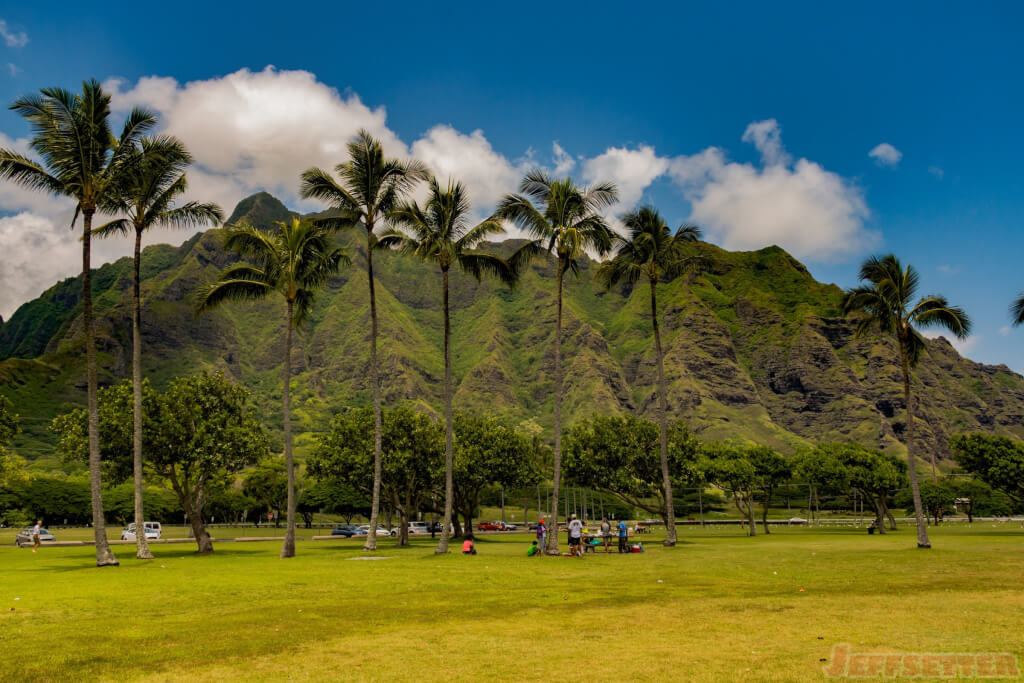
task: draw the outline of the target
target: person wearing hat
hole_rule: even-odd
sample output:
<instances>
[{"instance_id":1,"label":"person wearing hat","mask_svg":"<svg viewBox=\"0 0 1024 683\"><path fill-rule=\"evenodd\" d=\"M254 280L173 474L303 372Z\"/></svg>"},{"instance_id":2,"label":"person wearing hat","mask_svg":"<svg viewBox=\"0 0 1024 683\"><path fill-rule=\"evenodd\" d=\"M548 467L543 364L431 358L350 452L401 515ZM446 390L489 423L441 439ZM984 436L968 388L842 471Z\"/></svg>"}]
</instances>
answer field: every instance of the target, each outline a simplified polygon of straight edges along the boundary
<instances>
[{"instance_id":1,"label":"person wearing hat","mask_svg":"<svg viewBox=\"0 0 1024 683\"><path fill-rule=\"evenodd\" d=\"M570 550L570 554L576 555L582 557L582 533L583 525L581 521L577 518L576 514L572 514L568 526L568 539Z\"/></svg>"},{"instance_id":2,"label":"person wearing hat","mask_svg":"<svg viewBox=\"0 0 1024 683\"><path fill-rule=\"evenodd\" d=\"M537 526L536 535L537 543L542 550L546 548L546 543L547 529L545 519L540 518Z\"/></svg>"}]
</instances>

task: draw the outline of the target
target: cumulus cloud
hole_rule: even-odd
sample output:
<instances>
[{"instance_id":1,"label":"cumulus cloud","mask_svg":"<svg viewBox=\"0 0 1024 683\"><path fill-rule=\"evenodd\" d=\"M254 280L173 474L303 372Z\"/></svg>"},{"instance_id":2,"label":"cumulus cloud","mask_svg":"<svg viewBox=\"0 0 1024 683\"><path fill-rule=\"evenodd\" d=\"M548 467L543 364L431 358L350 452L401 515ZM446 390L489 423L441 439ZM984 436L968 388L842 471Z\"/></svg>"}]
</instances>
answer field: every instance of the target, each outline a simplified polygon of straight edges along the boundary
<instances>
[{"instance_id":1,"label":"cumulus cloud","mask_svg":"<svg viewBox=\"0 0 1024 683\"><path fill-rule=\"evenodd\" d=\"M868 155L875 160L877 164L886 166L895 167L899 163L902 158L902 152L887 142L883 142L872 149Z\"/></svg>"},{"instance_id":2,"label":"cumulus cloud","mask_svg":"<svg viewBox=\"0 0 1024 683\"><path fill-rule=\"evenodd\" d=\"M15 31L10 28L5 20L0 19L0 36L4 41L7 47L18 48L23 47L28 44L29 40L28 35L23 31Z\"/></svg>"},{"instance_id":3,"label":"cumulus cloud","mask_svg":"<svg viewBox=\"0 0 1024 683\"><path fill-rule=\"evenodd\" d=\"M848 258L867 249L878 241L878 235L864 226L869 213L861 191L837 174L812 161L802 158L793 163L782 144L778 122L771 120L750 124L742 139L754 144L764 161L761 166L729 161L721 149L712 146L697 154L673 158L668 171L692 206L691 219L703 228L707 235L729 249L755 249L774 244L786 249L798 258L825 261Z\"/></svg>"},{"instance_id":4,"label":"cumulus cloud","mask_svg":"<svg viewBox=\"0 0 1024 683\"><path fill-rule=\"evenodd\" d=\"M667 158L659 157L652 146L641 145L635 149L620 147L611 147L601 154L583 162L582 169L582 178L589 183L611 181L617 185L619 192L619 201L614 209L619 211L632 209L641 199L646 188L657 178L667 172L670 163Z\"/></svg>"},{"instance_id":5,"label":"cumulus cloud","mask_svg":"<svg viewBox=\"0 0 1024 683\"><path fill-rule=\"evenodd\" d=\"M552 143L553 155L553 159L555 163L554 174L559 177L564 176L571 172L576 167L576 162L561 146L557 141Z\"/></svg>"}]
</instances>

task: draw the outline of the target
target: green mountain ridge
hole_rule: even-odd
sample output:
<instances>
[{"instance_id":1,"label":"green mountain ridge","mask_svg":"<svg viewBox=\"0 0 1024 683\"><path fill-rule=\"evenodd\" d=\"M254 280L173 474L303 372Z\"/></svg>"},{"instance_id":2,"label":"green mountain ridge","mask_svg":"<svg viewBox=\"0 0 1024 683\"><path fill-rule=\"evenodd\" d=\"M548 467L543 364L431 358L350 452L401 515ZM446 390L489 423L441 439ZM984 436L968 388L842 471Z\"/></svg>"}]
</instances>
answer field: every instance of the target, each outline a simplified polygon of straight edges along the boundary
<instances>
[{"instance_id":1,"label":"green mountain ridge","mask_svg":"<svg viewBox=\"0 0 1024 683\"><path fill-rule=\"evenodd\" d=\"M788 452L812 440L850 440L894 452L902 452L903 402L894 346L881 338L853 339L854 323L840 314L841 289L814 281L804 266L779 247L736 253L701 243L714 267L691 283L680 280L660 287L670 413L689 421L701 439L743 438L766 443ZM208 230L178 246L147 246L143 266L143 354L145 374L160 388L173 377L206 368L224 370L253 390L269 427L279 430L284 314L277 302L224 307L198 319L194 314L194 293L234 259L220 247L220 230ZM451 283L455 409L493 414L515 424L525 422L550 430L553 420L554 279L551 263L537 260L512 292L497 283L456 275ZM565 423L594 414L655 414L655 370L647 285L606 290L593 280L595 262L585 262L579 280L568 280L565 289ZM80 280L72 277L55 285L0 324L0 390L26 419L15 447L29 459L52 458L53 437L46 429L51 417L84 401L84 363L80 339ZM367 377L369 327L364 254L354 235L341 237L355 262L322 293L306 326L299 332L293 359L293 409L301 454L335 410L372 400ZM396 252L375 257L381 327L382 385L387 402L408 401L437 413L442 405L440 278L435 269ZM948 459L948 436L958 431L988 430L1024 438L1024 378L1003 366L984 365L962 358L945 339L935 339L915 376L923 451ZM97 267L94 278L101 383L110 384L130 376L130 259ZM265 225L299 215L265 192L241 201L229 220ZM488 248L509 253L517 242L510 240Z\"/></svg>"}]
</instances>

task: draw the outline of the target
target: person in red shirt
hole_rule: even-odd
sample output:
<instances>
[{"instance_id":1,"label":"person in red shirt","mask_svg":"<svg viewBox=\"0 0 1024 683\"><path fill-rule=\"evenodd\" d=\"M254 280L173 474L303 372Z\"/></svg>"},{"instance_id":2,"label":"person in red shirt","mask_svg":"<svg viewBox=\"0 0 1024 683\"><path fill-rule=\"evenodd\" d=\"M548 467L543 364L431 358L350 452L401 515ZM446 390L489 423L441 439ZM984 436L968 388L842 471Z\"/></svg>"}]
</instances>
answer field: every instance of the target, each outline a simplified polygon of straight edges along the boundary
<instances>
[{"instance_id":1,"label":"person in red shirt","mask_svg":"<svg viewBox=\"0 0 1024 683\"><path fill-rule=\"evenodd\" d=\"M469 555L476 555L477 551L474 544L473 535L467 535L463 543L462 550L462 554Z\"/></svg>"}]
</instances>

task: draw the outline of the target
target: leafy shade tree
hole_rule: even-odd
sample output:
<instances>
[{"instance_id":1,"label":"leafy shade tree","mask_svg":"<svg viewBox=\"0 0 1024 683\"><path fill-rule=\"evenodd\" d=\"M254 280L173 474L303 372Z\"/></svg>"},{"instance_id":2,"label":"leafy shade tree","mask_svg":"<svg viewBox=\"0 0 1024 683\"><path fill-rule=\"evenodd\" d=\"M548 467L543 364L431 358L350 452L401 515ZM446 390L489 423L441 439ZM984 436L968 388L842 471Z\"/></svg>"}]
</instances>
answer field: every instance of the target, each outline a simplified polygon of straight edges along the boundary
<instances>
[{"instance_id":1,"label":"leafy shade tree","mask_svg":"<svg viewBox=\"0 0 1024 683\"><path fill-rule=\"evenodd\" d=\"M937 482L922 482L920 486L921 499L926 515L931 517L936 525L940 523L944 511L950 509L955 505L956 493L946 480L941 480ZM912 495L905 489L899 493L896 499L896 504L911 509L913 504Z\"/></svg>"},{"instance_id":2,"label":"leafy shade tree","mask_svg":"<svg viewBox=\"0 0 1024 683\"><path fill-rule=\"evenodd\" d=\"M399 545L408 545L408 523L430 493L436 489L442 469L443 433L441 427L426 415L403 406L382 412L382 469L381 492L388 505L400 515ZM321 481L338 480L366 494L372 494L374 463L372 443L374 438L374 411L370 408L345 411L335 416L329 431L321 436L308 464L310 475Z\"/></svg>"},{"instance_id":3,"label":"leafy shade tree","mask_svg":"<svg viewBox=\"0 0 1024 683\"><path fill-rule=\"evenodd\" d=\"M705 261L702 257L688 253L685 247L698 241L702 235L696 226L683 225L673 233L666 222L654 208L644 207L624 215L622 219L629 235L620 241L614 257L602 264L598 271L598 277L610 288L621 281L634 284L643 279L648 280L650 292L651 318L655 342L658 390L660 464L666 511L666 546L673 546L677 543L672 486L669 468L667 385L664 370L664 358L657 304L657 283L669 281L685 273L696 271L704 266Z\"/></svg>"},{"instance_id":4,"label":"leafy shade tree","mask_svg":"<svg viewBox=\"0 0 1024 683\"><path fill-rule=\"evenodd\" d=\"M1024 504L1024 443L1002 436L987 434L958 434L951 438L951 447L954 458L962 469L976 477L989 486L1005 494L1018 505Z\"/></svg>"},{"instance_id":5,"label":"leafy shade tree","mask_svg":"<svg viewBox=\"0 0 1024 683\"><path fill-rule=\"evenodd\" d=\"M247 225L229 226L225 231L224 246L252 262L240 262L225 268L218 281L202 291L199 310L207 311L227 301L253 301L265 299L272 294L279 294L285 302L285 339L282 376L284 445L288 484L286 534L281 553L282 559L295 556L296 499L290 397L293 331L309 316L315 294L342 266L351 262L342 249L333 246L330 231L312 222L293 219L290 223L279 221L277 230L266 230Z\"/></svg>"},{"instance_id":6,"label":"leafy shade tree","mask_svg":"<svg viewBox=\"0 0 1024 683\"><path fill-rule=\"evenodd\" d=\"M413 201L404 203L389 215L389 220L398 229L386 236L383 240L396 240L403 250L425 261L437 264L441 274L443 323L445 427L445 475L444 508L441 536L435 552L439 554L447 553L453 508L453 429L449 290L449 272L455 266L479 280L485 272L495 276L511 288L517 276L515 268L531 250L529 244L521 248L507 261L492 254L474 251L487 238L504 232L503 226L496 219L488 219L474 226L470 220L470 204L464 185L456 181L443 189L435 178L429 178L429 195L423 207Z\"/></svg>"},{"instance_id":7,"label":"leafy shade tree","mask_svg":"<svg viewBox=\"0 0 1024 683\"><path fill-rule=\"evenodd\" d=\"M774 492L781 485L792 478L792 465L784 456L768 446L757 446L747 449L747 455L754 466L754 470L762 496L762 525L765 534L770 534L767 518Z\"/></svg>"},{"instance_id":8,"label":"leafy shade tree","mask_svg":"<svg viewBox=\"0 0 1024 683\"><path fill-rule=\"evenodd\" d=\"M0 395L0 486L6 486L9 480L14 479L21 469L22 464L19 458L12 453L8 449L14 436L20 432L18 415L14 413L13 406L6 397Z\"/></svg>"},{"instance_id":9,"label":"leafy shade tree","mask_svg":"<svg viewBox=\"0 0 1024 683\"><path fill-rule=\"evenodd\" d=\"M340 515L349 524L355 516L361 515L368 519L370 512L370 503L368 497L343 481L329 479L324 481L316 482L305 487L300 498L300 509L305 508L311 510Z\"/></svg>"},{"instance_id":10,"label":"leafy shade tree","mask_svg":"<svg viewBox=\"0 0 1024 683\"><path fill-rule=\"evenodd\" d=\"M703 446L702 453L698 466L705 479L731 494L740 513L746 518L749 528L748 532L751 537L757 535L754 517L754 506L757 492L760 488L760 481L751 451L765 447L730 443L713 442Z\"/></svg>"},{"instance_id":11,"label":"leafy shade tree","mask_svg":"<svg viewBox=\"0 0 1024 683\"><path fill-rule=\"evenodd\" d=\"M143 423L145 466L173 491L192 528L200 553L213 553L213 546L203 520L203 510L210 486L269 455L267 435L257 418L248 391L224 378L223 373L204 373L173 380L165 393L160 394L143 381ZM99 432L109 473L119 472L125 481L131 474L133 458L133 394L131 383L127 381L101 391ZM60 436L58 447L67 459L83 461L88 455L86 413L79 409L55 419L51 428Z\"/></svg>"},{"instance_id":12,"label":"leafy shade tree","mask_svg":"<svg viewBox=\"0 0 1024 683\"><path fill-rule=\"evenodd\" d=\"M376 533L380 504L382 442L381 391L377 353L378 322L373 271L373 255L375 250L388 247L388 242L382 243L377 230L382 228L387 217L419 181L427 177L426 167L415 161L403 161L387 158L380 143L365 130L359 130L356 139L348 144L349 160L336 166L337 180L327 171L317 168L309 168L301 175L301 197L320 199L331 207L333 215L319 220L319 224L331 229L344 230L360 227L366 232L366 260L371 326L369 371L373 395L374 425L374 464L370 524L364 550L376 550Z\"/></svg>"},{"instance_id":13,"label":"leafy shade tree","mask_svg":"<svg viewBox=\"0 0 1024 683\"><path fill-rule=\"evenodd\" d=\"M264 509L274 512L275 520L275 526L279 526L281 508L287 509L288 500L288 476L286 464L282 460L275 458L268 458L244 475L242 489L243 494L254 501Z\"/></svg>"},{"instance_id":14,"label":"leafy shade tree","mask_svg":"<svg viewBox=\"0 0 1024 683\"><path fill-rule=\"evenodd\" d=\"M12 150L0 149L0 177L27 188L73 199L76 203L72 227L80 214L83 220L82 249L82 307L83 333L87 364L87 398L90 487L96 560L97 566L114 566L118 564L107 541L103 512L97 400L98 372L93 323L91 275L91 241L93 216L110 201L123 169L125 156L133 150L137 140L156 124L155 115L140 109L133 109L125 121L120 137L115 139L110 126L110 97L94 79L83 83L81 95L59 88L42 89L39 95L22 96L10 108L27 120L32 131L30 147L40 158L38 162Z\"/></svg>"},{"instance_id":15,"label":"leafy shade tree","mask_svg":"<svg viewBox=\"0 0 1024 683\"><path fill-rule=\"evenodd\" d=\"M666 494L660 455L660 428L655 422L628 415L621 417L597 417L574 425L566 436L564 466L566 479L579 485L612 495L632 508L638 508L658 516L667 524L675 517L669 508L671 500ZM695 465L701 448L696 439L682 423L675 423L667 434L668 469L671 487L693 486L699 477Z\"/></svg>"},{"instance_id":16,"label":"leafy shade tree","mask_svg":"<svg viewBox=\"0 0 1024 683\"><path fill-rule=\"evenodd\" d=\"M856 332L858 338L874 328L884 335L890 335L895 339L898 351L907 415L905 434L908 470L917 524L917 547L931 548L921 500L914 456L916 450L913 429L914 414L911 391L911 373L926 350L926 342L915 327L945 327L959 339L964 339L969 335L971 324L969 317L961 308L951 306L942 295L928 295L913 303L919 284L919 276L912 266L903 267L897 258L892 254L881 257L871 257L862 264L858 277L867 283L846 291L844 306L845 313L859 313L861 317ZM933 480L936 476L935 458L932 453Z\"/></svg>"},{"instance_id":17,"label":"leafy shade tree","mask_svg":"<svg viewBox=\"0 0 1024 683\"><path fill-rule=\"evenodd\" d=\"M456 415L454 420L455 442L454 465L454 508L463 518L464 528L467 533L472 532L472 520L480 505L480 497L485 488L498 484L507 490L534 485L540 481L538 462L541 453L532 439L490 418ZM456 518L454 523L457 534L462 530Z\"/></svg>"},{"instance_id":18,"label":"leafy shade tree","mask_svg":"<svg viewBox=\"0 0 1024 683\"><path fill-rule=\"evenodd\" d=\"M794 465L797 473L811 483L841 495L855 489L870 503L875 515L876 525L880 533L885 533L885 524L888 517L892 529L896 528L889 509L888 498L893 492L901 489L906 484L906 466L894 456L851 443L823 443L797 454Z\"/></svg>"},{"instance_id":19,"label":"leafy shade tree","mask_svg":"<svg viewBox=\"0 0 1024 683\"><path fill-rule=\"evenodd\" d=\"M613 183L601 183L591 187L579 187L569 178L554 180L541 170L533 170L526 175L520 186L520 193L508 195L500 201L495 216L513 223L533 238L529 250L523 252L523 261L530 255L547 252L555 258L556 292L556 322L554 355L555 375L554 399L555 403L553 486L551 527L558 529L558 500L561 481L562 433L561 410L563 395L562 347L563 285L566 272L579 276L579 259L590 251L602 256L609 252L613 246L614 234L600 212L613 204L619 195ZM558 534L548 534L547 554L559 555Z\"/></svg>"},{"instance_id":20,"label":"leafy shade tree","mask_svg":"<svg viewBox=\"0 0 1024 683\"><path fill-rule=\"evenodd\" d=\"M132 372L134 392L134 458L135 522L138 529L144 528L143 496L141 323L141 246L144 233L153 228L192 228L221 222L223 215L218 205L189 202L175 206L188 187L184 170L191 162L191 156L180 141L170 137L142 138L135 148L123 153L122 170L103 209L124 216L95 229L95 235L102 236L134 234L132 329ZM153 559L144 534L137 534L137 559Z\"/></svg>"},{"instance_id":21,"label":"leafy shade tree","mask_svg":"<svg viewBox=\"0 0 1024 683\"><path fill-rule=\"evenodd\" d=\"M994 489L985 482L973 477L954 477L946 481L956 496L956 503L958 508L968 515L968 523L973 523L974 515L987 516L1007 516L1013 513L1012 501L1005 493Z\"/></svg>"}]
</instances>

